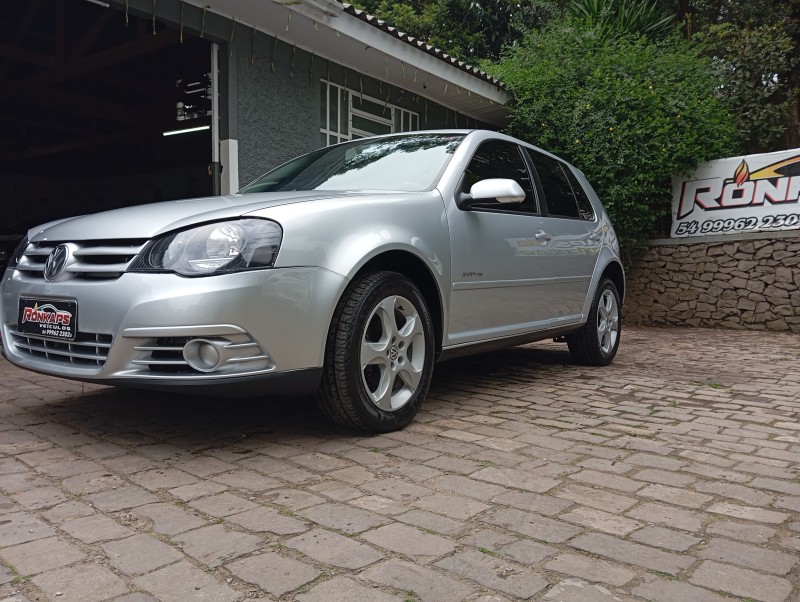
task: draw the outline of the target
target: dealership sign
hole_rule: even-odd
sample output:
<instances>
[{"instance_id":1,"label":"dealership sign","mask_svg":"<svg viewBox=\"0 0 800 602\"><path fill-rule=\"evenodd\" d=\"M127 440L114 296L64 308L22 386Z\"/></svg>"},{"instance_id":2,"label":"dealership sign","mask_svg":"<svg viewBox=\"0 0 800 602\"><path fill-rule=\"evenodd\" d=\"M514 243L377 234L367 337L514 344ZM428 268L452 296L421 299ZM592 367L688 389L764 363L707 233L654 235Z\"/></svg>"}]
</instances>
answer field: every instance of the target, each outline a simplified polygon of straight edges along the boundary
<instances>
[{"instance_id":1,"label":"dealership sign","mask_svg":"<svg viewBox=\"0 0 800 602\"><path fill-rule=\"evenodd\" d=\"M688 178L674 178L673 183L673 220L671 233L673 237L703 236L758 231L800 229L800 149L717 160L703 164Z\"/></svg>"}]
</instances>

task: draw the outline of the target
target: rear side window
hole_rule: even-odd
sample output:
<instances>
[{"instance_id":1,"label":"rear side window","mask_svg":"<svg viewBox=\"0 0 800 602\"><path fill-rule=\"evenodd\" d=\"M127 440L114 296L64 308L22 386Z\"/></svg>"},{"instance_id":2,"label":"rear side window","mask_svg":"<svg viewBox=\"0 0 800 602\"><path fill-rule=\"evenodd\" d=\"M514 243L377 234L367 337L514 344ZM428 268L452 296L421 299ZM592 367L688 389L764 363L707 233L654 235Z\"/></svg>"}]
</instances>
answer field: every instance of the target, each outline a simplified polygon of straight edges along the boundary
<instances>
[{"instance_id":1,"label":"rear side window","mask_svg":"<svg viewBox=\"0 0 800 602\"><path fill-rule=\"evenodd\" d=\"M580 218L577 202L570 183L560 161L546 155L527 149L539 176L542 186L549 215L555 217Z\"/></svg>"},{"instance_id":2,"label":"rear side window","mask_svg":"<svg viewBox=\"0 0 800 602\"><path fill-rule=\"evenodd\" d=\"M578 203L580 217L584 220L590 221L594 220L595 216L594 209L585 190L571 169L567 166L562 166L571 185Z\"/></svg>"},{"instance_id":3,"label":"rear side window","mask_svg":"<svg viewBox=\"0 0 800 602\"><path fill-rule=\"evenodd\" d=\"M524 202L514 204L482 203L478 207L537 214L538 210L534 194L531 177L519 148L516 144L498 140L491 140L481 144L466 169L462 191L468 193L472 185L479 181L492 178L503 178L515 180L522 188L526 196Z\"/></svg>"}]
</instances>

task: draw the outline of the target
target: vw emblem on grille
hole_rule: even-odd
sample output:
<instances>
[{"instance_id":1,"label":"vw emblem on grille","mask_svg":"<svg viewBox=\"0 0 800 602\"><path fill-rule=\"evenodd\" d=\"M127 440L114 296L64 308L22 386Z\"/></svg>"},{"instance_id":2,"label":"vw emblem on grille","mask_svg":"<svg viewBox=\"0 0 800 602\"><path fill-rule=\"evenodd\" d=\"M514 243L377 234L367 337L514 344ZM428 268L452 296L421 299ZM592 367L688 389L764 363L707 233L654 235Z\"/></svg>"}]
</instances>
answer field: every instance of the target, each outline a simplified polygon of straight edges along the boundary
<instances>
[{"instance_id":1,"label":"vw emblem on grille","mask_svg":"<svg viewBox=\"0 0 800 602\"><path fill-rule=\"evenodd\" d=\"M46 261L44 268L44 276L45 280L50 281L56 280L64 271L67 265L70 253L69 247L65 244L60 244L51 252Z\"/></svg>"}]
</instances>

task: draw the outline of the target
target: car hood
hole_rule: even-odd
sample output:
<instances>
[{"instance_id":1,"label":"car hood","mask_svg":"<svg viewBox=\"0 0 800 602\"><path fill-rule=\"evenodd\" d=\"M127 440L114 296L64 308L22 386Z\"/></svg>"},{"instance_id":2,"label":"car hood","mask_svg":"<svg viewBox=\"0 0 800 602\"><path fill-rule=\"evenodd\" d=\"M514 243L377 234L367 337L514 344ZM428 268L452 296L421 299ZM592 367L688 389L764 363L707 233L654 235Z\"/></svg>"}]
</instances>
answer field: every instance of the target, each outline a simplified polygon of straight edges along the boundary
<instances>
[{"instance_id":1,"label":"car hood","mask_svg":"<svg viewBox=\"0 0 800 602\"><path fill-rule=\"evenodd\" d=\"M146 239L171 231L202 223L239 217L251 212L267 209L271 207L293 203L364 196L365 192L338 192L292 191L199 198L139 205L59 220L31 229L28 234L31 241L53 241L107 239Z\"/></svg>"}]
</instances>

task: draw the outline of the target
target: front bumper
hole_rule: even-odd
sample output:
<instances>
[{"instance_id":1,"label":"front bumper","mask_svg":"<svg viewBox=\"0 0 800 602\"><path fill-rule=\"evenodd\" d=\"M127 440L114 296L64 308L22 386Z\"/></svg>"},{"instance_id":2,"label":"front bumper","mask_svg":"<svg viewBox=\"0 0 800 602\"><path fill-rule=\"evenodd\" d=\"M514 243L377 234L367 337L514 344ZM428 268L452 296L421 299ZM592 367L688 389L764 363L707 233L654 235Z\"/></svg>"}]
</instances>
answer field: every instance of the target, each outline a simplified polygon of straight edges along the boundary
<instances>
[{"instance_id":1,"label":"front bumper","mask_svg":"<svg viewBox=\"0 0 800 602\"><path fill-rule=\"evenodd\" d=\"M4 355L15 365L42 373L100 384L185 390L201 386L203 392L240 394L255 390L262 394L309 393L317 384L323 363L325 344L333 310L346 282L343 276L321 268L278 268L199 278L185 278L171 274L126 273L113 280L76 279L51 283L8 270L0 287L0 316ZM42 299L69 299L77 301L77 338L73 341L55 341L21 333L17 329L19 297ZM211 355L197 352L202 343Z\"/></svg>"}]
</instances>

